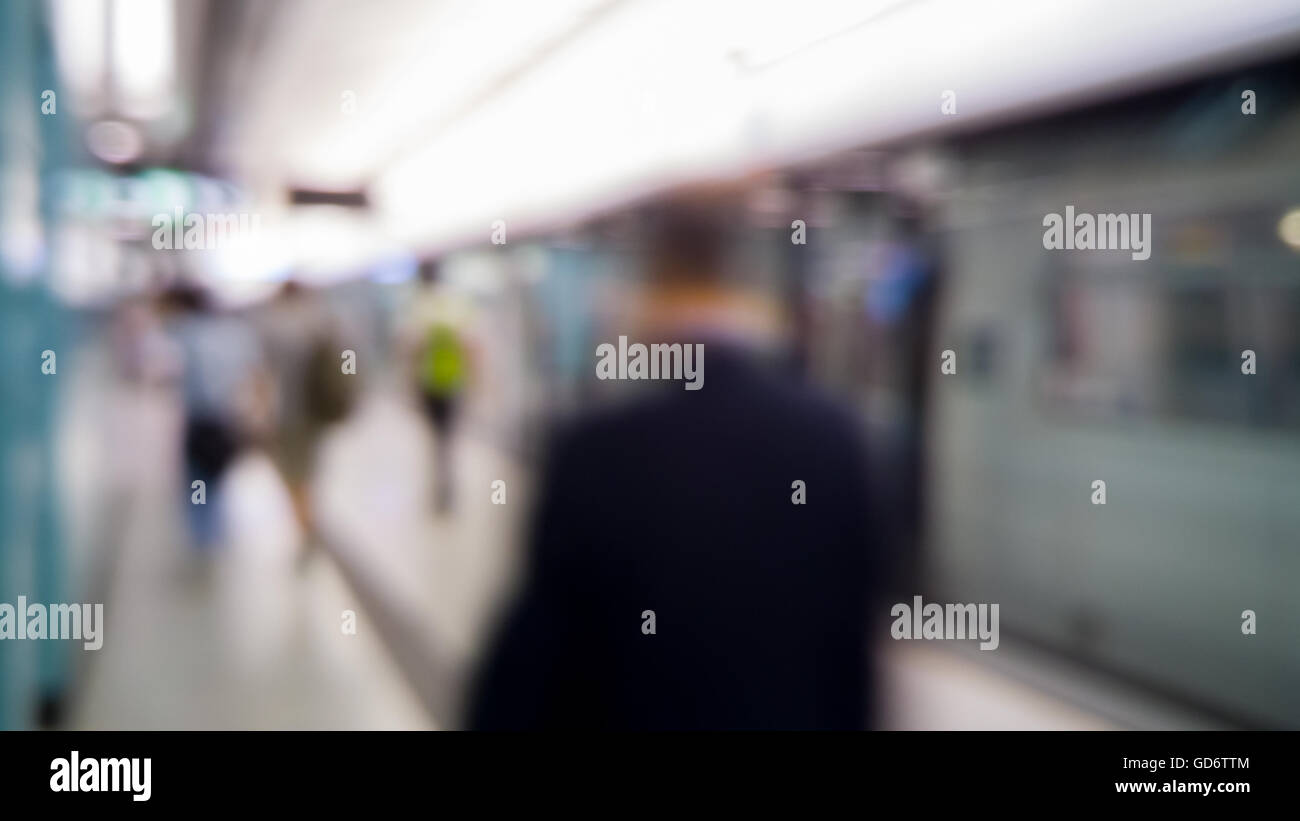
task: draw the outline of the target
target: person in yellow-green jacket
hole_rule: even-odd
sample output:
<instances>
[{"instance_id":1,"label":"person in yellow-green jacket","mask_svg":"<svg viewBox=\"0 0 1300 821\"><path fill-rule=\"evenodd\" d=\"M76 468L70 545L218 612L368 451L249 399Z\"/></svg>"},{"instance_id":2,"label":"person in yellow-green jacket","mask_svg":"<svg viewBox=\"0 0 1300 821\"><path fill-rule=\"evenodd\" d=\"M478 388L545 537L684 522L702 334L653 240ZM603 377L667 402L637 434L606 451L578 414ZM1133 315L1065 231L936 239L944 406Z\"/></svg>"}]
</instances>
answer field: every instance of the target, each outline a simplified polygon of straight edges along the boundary
<instances>
[{"instance_id":1,"label":"person in yellow-green jacket","mask_svg":"<svg viewBox=\"0 0 1300 821\"><path fill-rule=\"evenodd\" d=\"M456 301L440 286L436 263L426 262L420 267L421 293L416 297L413 314L416 380L422 406L431 423L435 441L435 486L436 508L441 513L451 510L454 492L452 441L462 399L468 381L470 365L464 330L465 314Z\"/></svg>"}]
</instances>

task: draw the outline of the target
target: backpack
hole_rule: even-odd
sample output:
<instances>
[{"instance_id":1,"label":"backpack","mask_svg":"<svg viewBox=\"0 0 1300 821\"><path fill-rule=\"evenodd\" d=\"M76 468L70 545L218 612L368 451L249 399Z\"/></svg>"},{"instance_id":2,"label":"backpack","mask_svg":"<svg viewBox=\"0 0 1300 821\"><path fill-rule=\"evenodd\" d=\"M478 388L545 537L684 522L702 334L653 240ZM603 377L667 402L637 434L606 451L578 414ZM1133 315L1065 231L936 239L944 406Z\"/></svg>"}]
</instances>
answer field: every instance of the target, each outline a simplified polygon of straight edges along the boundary
<instances>
[{"instance_id":1,"label":"backpack","mask_svg":"<svg viewBox=\"0 0 1300 821\"><path fill-rule=\"evenodd\" d=\"M347 416L354 406L357 392L355 384L356 374L344 374L339 354L342 349L330 335L322 335L313 345L307 361L305 392L308 413L317 420L328 424L339 421Z\"/></svg>"}]
</instances>

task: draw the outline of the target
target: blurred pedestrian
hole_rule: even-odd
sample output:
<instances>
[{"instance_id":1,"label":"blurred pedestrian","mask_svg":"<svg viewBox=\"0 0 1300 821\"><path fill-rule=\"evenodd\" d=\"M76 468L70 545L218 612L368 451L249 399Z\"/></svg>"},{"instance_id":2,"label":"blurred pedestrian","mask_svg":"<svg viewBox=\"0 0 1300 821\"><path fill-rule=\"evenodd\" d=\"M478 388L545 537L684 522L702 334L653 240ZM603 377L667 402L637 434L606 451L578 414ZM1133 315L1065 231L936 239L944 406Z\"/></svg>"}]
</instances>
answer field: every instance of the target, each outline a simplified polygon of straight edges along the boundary
<instances>
[{"instance_id":1,"label":"blurred pedestrian","mask_svg":"<svg viewBox=\"0 0 1300 821\"><path fill-rule=\"evenodd\" d=\"M690 200L655 213L650 289L640 341L703 345L704 386L688 391L680 379L648 383L659 389L569 425L557 438L542 476L525 579L474 682L467 723L483 729L587 728L612 729L861 729L870 725L871 684L868 624L875 545L858 426L844 412L769 367L780 325L764 301L752 298L725 277L729 233L740 220L732 210Z\"/></svg>"},{"instance_id":2,"label":"blurred pedestrian","mask_svg":"<svg viewBox=\"0 0 1300 821\"><path fill-rule=\"evenodd\" d=\"M404 331L414 364L414 375L421 406L434 434L435 459L434 472L435 508L440 513L450 512L453 504L455 483L453 442L470 374L470 349L468 341L468 306L441 282L436 261L426 261L420 268L420 284L411 306Z\"/></svg>"},{"instance_id":3,"label":"blurred pedestrian","mask_svg":"<svg viewBox=\"0 0 1300 821\"><path fill-rule=\"evenodd\" d=\"M297 525L303 536L303 558L309 556L319 536L310 498L311 482L321 441L328 427L342 421L351 411L358 393L355 370L347 372L345 346L337 320L320 296L309 291L294 279L287 280L259 316L269 362L272 388L271 458L287 487Z\"/></svg>"},{"instance_id":4,"label":"blurred pedestrian","mask_svg":"<svg viewBox=\"0 0 1300 821\"><path fill-rule=\"evenodd\" d=\"M182 362L181 391L185 417L182 452L187 473L183 499L194 544L205 549L219 540L224 491L223 480L240 447L240 403L262 364L262 355L253 329L239 317L215 311L208 293L197 285L181 284L163 294L164 315L168 318L168 329L180 349Z\"/></svg>"}]
</instances>

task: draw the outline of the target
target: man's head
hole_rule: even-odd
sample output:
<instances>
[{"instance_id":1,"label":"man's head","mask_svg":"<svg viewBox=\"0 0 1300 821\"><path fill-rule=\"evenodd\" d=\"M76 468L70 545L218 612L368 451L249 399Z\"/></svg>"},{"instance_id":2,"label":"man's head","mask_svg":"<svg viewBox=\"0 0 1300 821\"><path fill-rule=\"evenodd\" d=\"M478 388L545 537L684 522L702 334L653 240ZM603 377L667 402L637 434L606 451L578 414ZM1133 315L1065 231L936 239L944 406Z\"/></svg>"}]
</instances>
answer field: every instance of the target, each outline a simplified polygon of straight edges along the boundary
<instances>
[{"instance_id":1,"label":"man's head","mask_svg":"<svg viewBox=\"0 0 1300 821\"><path fill-rule=\"evenodd\" d=\"M429 287L437 284L440 279L440 268L437 259L425 259L420 262L418 270L418 276L422 285Z\"/></svg>"},{"instance_id":2,"label":"man's head","mask_svg":"<svg viewBox=\"0 0 1300 821\"><path fill-rule=\"evenodd\" d=\"M676 195L646 208L644 214L647 242L647 284L652 287L722 288L728 276L729 259L743 215L732 195L708 190L693 190Z\"/></svg>"},{"instance_id":3,"label":"man's head","mask_svg":"<svg viewBox=\"0 0 1300 821\"><path fill-rule=\"evenodd\" d=\"M276 294L277 299L284 302L290 302L298 300L306 295L306 290L300 281L294 277L290 277L282 282Z\"/></svg>"},{"instance_id":4,"label":"man's head","mask_svg":"<svg viewBox=\"0 0 1300 821\"><path fill-rule=\"evenodd\" d=\"M200 314L212 312L213 307L211 297L208 291L196 282L190 281L181 281L174 284L162 293L160 297L160 304L165 312L180 314Z\"/></svg>"},{"instance_id":5,"label":"man's head","mask_svg":"<svg viewBox=\"0 0 1300 821\"><path fill-rule=\"evenodd\" d=\"M733 186L693 187L673 194L643 209L642 216L646 244L643 255L647 262L642 322L648 334L720 334L754 339L779 335L780 307L735 265L748 222L743 189Z\"/></svg>"}]
</instances>

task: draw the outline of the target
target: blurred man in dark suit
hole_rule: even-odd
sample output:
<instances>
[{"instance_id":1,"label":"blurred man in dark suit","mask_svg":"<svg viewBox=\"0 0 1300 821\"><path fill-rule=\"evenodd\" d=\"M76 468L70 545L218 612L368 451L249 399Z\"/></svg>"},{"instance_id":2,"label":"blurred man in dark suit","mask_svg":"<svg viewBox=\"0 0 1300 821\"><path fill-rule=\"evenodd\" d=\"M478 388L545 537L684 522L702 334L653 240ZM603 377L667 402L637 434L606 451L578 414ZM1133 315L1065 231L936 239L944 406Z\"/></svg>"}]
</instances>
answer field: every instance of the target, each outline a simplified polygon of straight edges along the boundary
<instances>
[{"instance_id":1,"label":"blurred man in dark suit","mask_svg":"<svg viewBox=\"0 0 1300 821\"><path fill-rule=\"evenodd\" d=\"M857 425L840 410L792 382L767 362L778 325L762 303L745 297L723 275L735 213L707 202L674 205L655 215L648 306L637 340L703 344L703 387L688 391L681 380L659 380L635 399L576 422L556 438L545 469L524 582L476 679L468 724L478 729L863 729L870 725L871 683L867 610L875 569L867 485Z\"/></svg>"}]
</instances>

